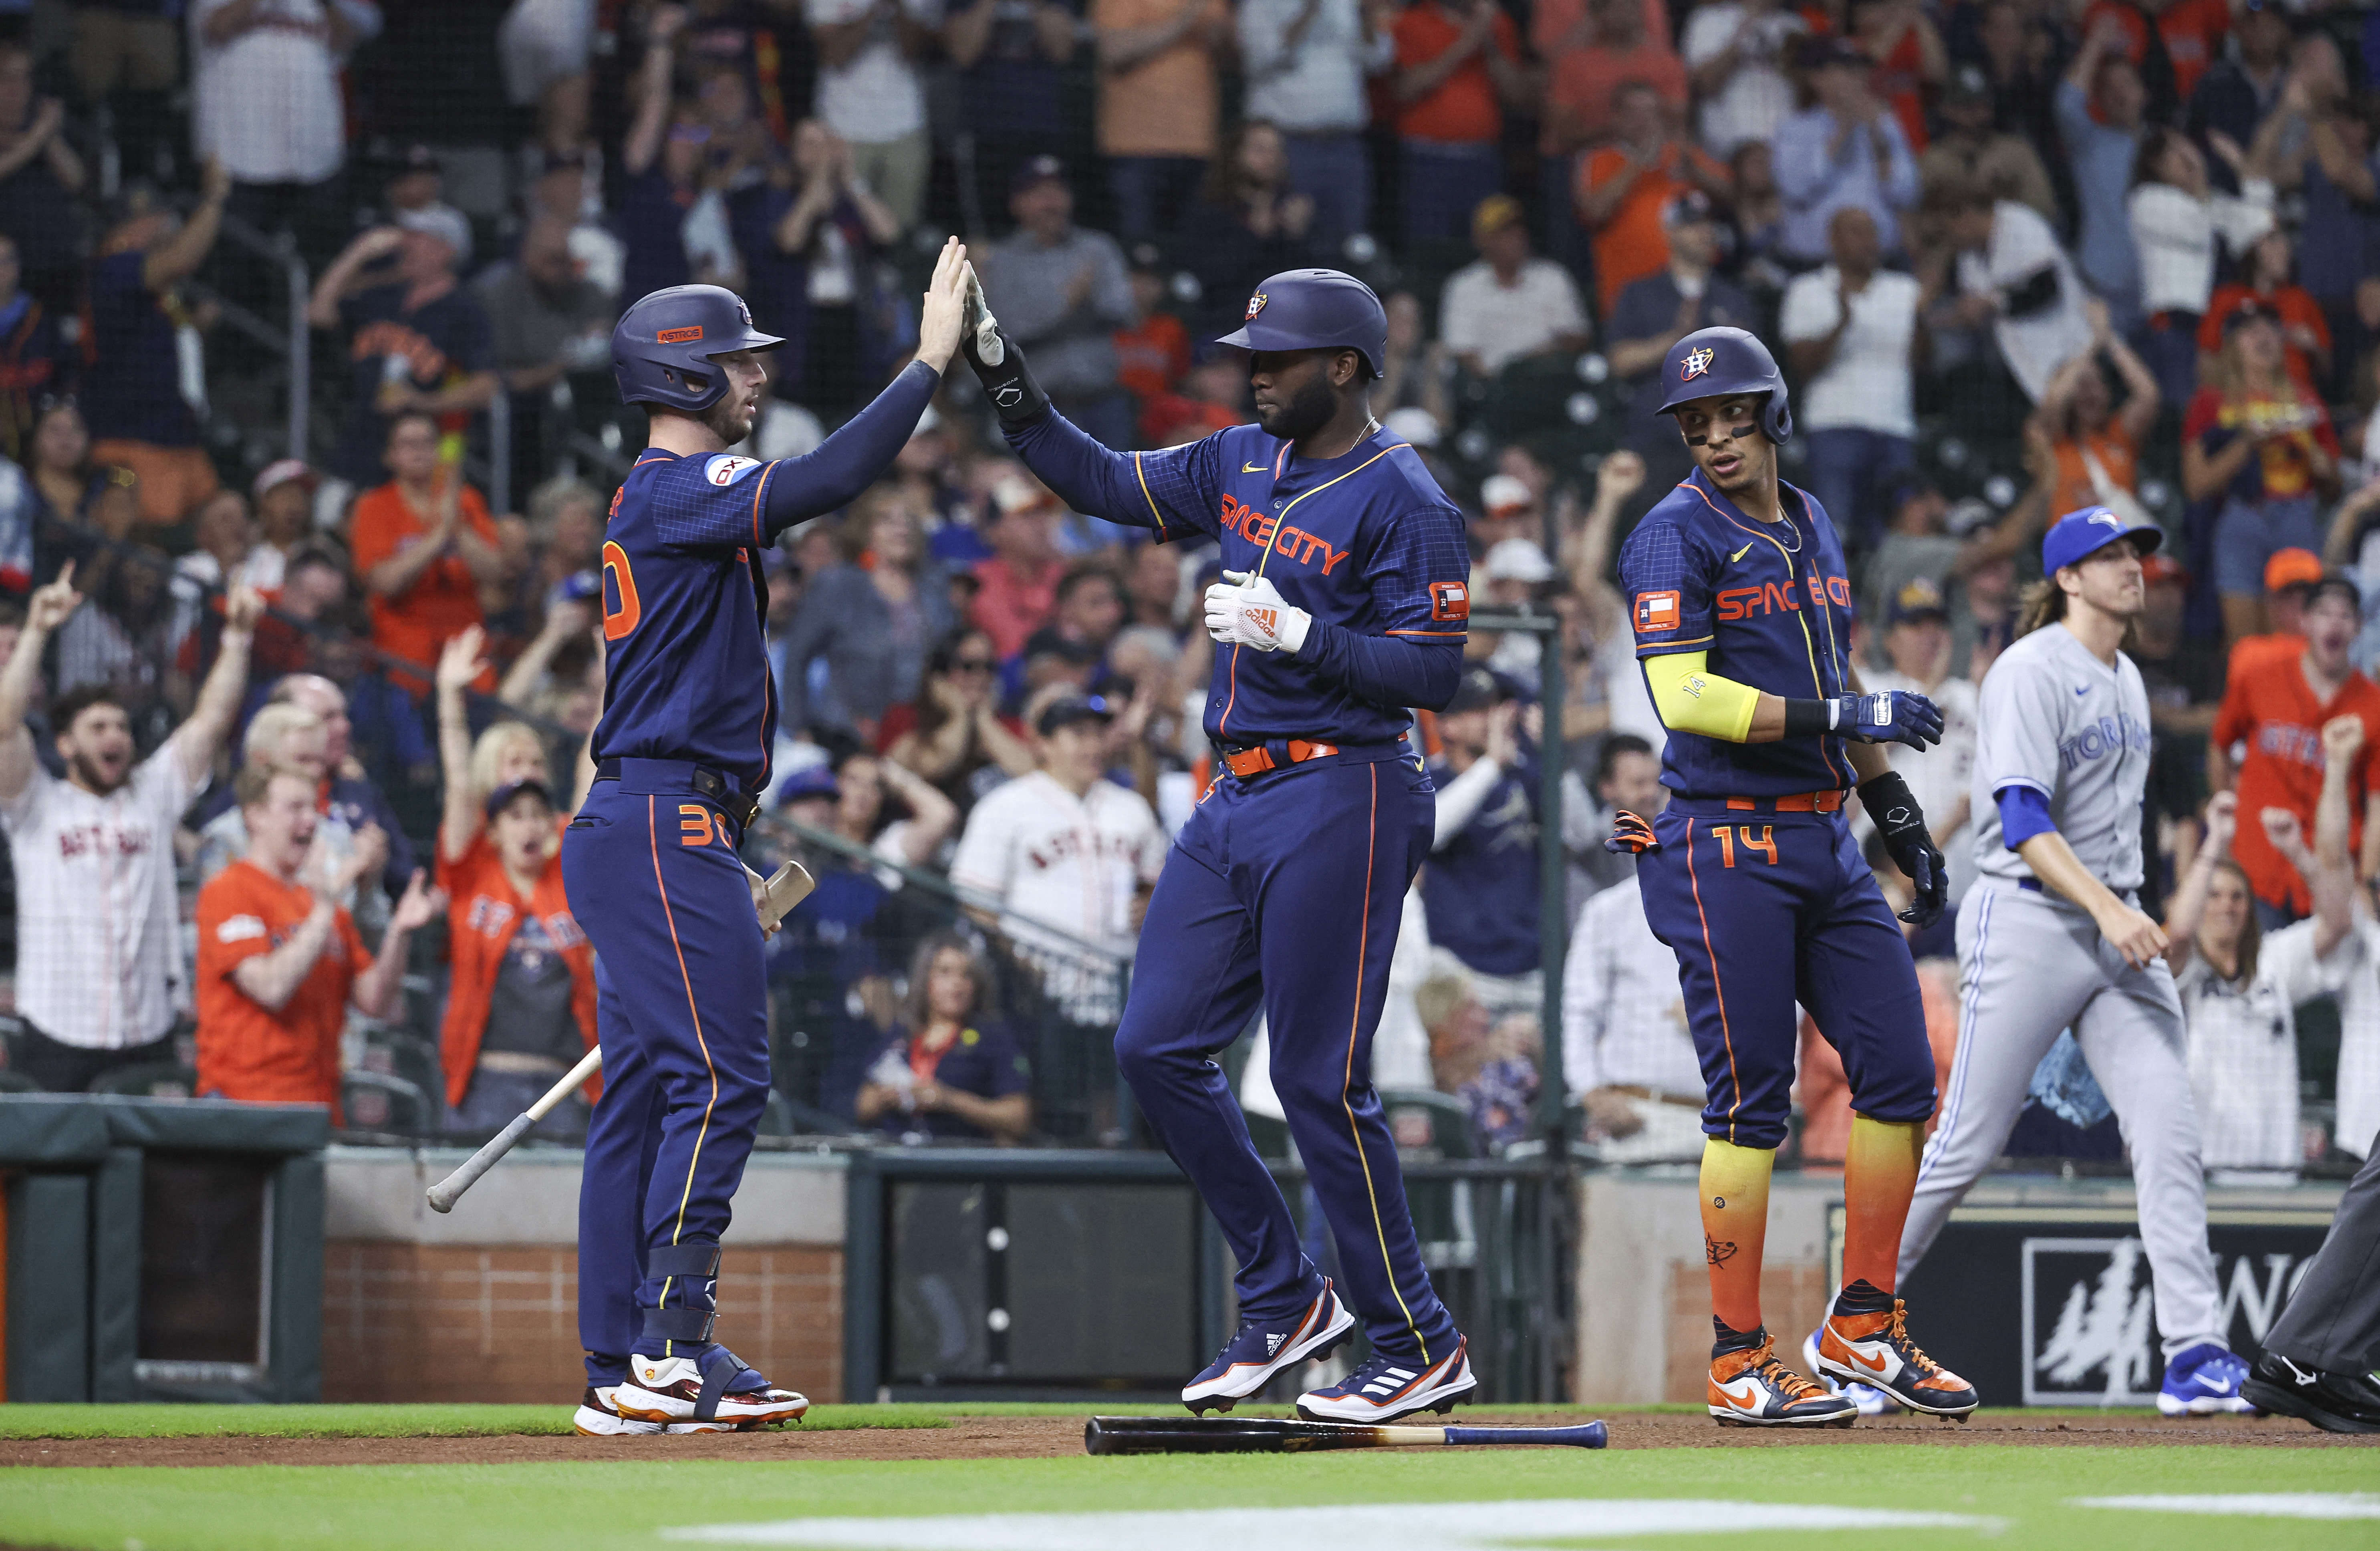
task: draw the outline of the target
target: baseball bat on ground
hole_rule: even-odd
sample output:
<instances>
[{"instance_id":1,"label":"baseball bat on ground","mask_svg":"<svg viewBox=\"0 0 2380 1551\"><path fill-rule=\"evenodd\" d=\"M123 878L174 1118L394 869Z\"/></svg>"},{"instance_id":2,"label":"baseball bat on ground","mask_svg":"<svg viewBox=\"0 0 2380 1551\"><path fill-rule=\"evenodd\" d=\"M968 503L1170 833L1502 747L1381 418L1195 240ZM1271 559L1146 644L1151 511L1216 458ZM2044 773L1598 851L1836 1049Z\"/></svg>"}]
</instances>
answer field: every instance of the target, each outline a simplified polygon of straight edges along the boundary
<instances>
[{"instance_id":1,"label":"baseball bat on ground","mask_svg":"<svg viewBox=\"0 0 2380 1551\"><path fill-rule=\"evenodd\" d=\"M494 1166L532 1127L564 1099L595 1075L602 1061L601 1046L589 1049L580 1061L537 1100L449 1175L426 1190L426 1199L434 1211L449 1213L457 1199ZM789 860L765 882L765 903L759 914L763 930L771 930L816 888L815 881L797 861Z\"/></svg>"},{"instance_id":2,"label":"baseball bat on ground","mask_svg":"<svg viewBox=\"0 0 2380 1551\"><path fill-rule=\"evenodd\" d=\"M1248 1418L1199 1419L1164 1416L1093 1416L1086 1422L1085 1448L1091 1456L1184 1452L1298 1452L1348 1448L1488 1446L1564 1446L1600 1449L1608 1445L1608 1428L1600 1419L1574 1426L1378 1425Z\"/></svg>"}]
</instances>

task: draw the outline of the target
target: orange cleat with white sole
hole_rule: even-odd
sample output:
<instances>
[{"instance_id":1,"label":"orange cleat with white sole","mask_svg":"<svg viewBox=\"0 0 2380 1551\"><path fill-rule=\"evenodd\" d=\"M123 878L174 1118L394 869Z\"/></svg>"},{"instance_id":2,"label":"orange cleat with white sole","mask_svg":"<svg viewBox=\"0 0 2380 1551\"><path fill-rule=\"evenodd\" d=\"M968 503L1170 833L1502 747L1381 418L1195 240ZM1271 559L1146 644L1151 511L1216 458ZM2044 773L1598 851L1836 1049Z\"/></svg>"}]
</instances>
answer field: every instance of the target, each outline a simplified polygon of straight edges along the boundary
<instances>
[{"instance_id":1,"label":"orange cleat with white sole","mask_svg":"<svg viewBox=\"0 0 2380 1551\"><path fill-rule=\"evenodd\" d=\"M1973 1387L1927 1356L1906 1332L1906 1303L1896 1297L1889 1311L1860 1314L1832 1313L1821 1327L1817 1343L1817 1363L1823 1373L1839 1380L1871 1386L1912 1411L1964 1421L1979 1406L1979 1397Z\"/></svg>"},{"instance_id":2,"label":"orange cleat with white sole","mask_svg":"<svg viewBox=\"0 0 2380 1551\"><path fill-rule=\"evenodd\" d=\"M1762 1330L1759 1344L1714 1358L1710 1369L1707 1391L1708 1413L1723 1426L1851 1427L1858 1413L1856 1403L1846 1396L1830 1393L1782 1364L1774 1354L1774 1339Z\"/></svg>"}]
</instances>

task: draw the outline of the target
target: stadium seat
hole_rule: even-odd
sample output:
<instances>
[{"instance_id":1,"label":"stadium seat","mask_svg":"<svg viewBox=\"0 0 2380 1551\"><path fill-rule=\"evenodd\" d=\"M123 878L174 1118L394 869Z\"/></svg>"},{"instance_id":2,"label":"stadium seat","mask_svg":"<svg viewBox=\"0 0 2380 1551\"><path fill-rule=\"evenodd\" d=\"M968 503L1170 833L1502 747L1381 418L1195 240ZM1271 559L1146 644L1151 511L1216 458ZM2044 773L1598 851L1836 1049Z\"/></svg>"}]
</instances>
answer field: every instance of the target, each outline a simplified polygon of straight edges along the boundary
<instances>
[{"instance_id":1,"label":"stadium seat","mask_svg":"<svg viewBox=\"0 0 2380 1551\"><path fill-rule=\"evenodd\" d=\"M1427 1142L1408 1146L1401 1144L1401 1150L1448 1159L1475 1159L1483 1156L1472 1126L1469 1108L1458 1097L1434 1090L1386 1088L1379 1090L1379 1100L1393 1130L1417 1114L1427 1121L1430 1134Z\"/></svg>"},{"instance_id":2,"label":"stadium seat","mask_svg":"<svg viewBox=\"0 0 2380 1551\"><path fill-rule=\"evenodd\" d=\"M346 1130L420 1138L432 1134L433 1109L430 1097L417 1083L365 1069L346 1072L342 1081L342 1105Z\"/></svg>"},{"instance_id":3,"label":"stadium seat","mask_svg":"<svg viewBox=\"0 0 2380 1551\"><path fill-rule=\"evenodd\" d=\"M105 1074L94 1081L89 1089L91 1093L161 1098L188 1098L197 1092L198 1079L195 1071L170 1060L129 1066Z\"/></svg>"},{"instance_id":4,"label":"stadium seat","mask_svg":"<svg viewBox=\"0 0 2380 1551\"><path fill-rule=\"evenodd\" d=\"M38 1093L43 1091L40 1085L23 1073L0 1068L0 1094L18 1093Z\"/></svg>"}]
</instances>

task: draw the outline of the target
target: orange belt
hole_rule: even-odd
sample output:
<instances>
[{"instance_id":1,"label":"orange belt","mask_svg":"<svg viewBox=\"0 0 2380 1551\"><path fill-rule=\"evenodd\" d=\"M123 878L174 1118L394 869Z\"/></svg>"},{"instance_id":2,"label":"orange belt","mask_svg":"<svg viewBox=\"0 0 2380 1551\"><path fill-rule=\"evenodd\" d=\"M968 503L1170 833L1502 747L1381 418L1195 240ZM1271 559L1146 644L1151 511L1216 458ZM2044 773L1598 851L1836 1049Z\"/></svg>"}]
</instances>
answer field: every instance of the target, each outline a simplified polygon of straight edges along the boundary
<instances>
[{"instance_id":1,"label":"orange belt","mask_svg":"<svg viewBox=\"0 0 2380 1551\"><path fill-rule=\"evenodd\" d=\"M1224 767L1235 777L1245 779L1277 769L1279 764L1268 747L1258 746L1223 756ZM1340 753L1339 746L1325 743L1291 739L1286 744L1289 764L1296 764Z\"/></svg>"},{"instance_id":2,"label":"orange belt","mask_svg":"<svg viewBox=\"0 0 2380 1551\"><path fill-rule=\"evenodd\" d=\"M1736 797L1726 798L1726 806L1730 810L1753 811L1834 813L1841 808L1845 794L1839 789L1779 796L1773 799L1758 799Z\"/></svg>"}]
</instances>

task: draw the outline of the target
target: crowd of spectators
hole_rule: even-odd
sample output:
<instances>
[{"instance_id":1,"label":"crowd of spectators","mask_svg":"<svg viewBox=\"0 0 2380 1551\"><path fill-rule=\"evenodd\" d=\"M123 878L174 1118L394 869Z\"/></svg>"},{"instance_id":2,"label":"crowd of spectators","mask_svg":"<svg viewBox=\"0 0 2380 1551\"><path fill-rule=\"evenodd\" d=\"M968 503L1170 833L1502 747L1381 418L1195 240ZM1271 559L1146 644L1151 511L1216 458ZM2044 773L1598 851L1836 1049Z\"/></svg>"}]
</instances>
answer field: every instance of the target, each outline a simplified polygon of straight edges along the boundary
<instances>
[{"instance_id":1,"label":"crowd of spectators","mask_svg":"<svg viewBox=\"0 0 2380 1551\"><path fill-rule=\"evenodd\" d=\"M1865 675L1945 707L1944 745L1897 755L1966 889L1975 686L2008 640L2046 522L2091 503L2164 527L2136 650L2155 707L2146 907L2188 915L2190 1006L2339 998L2266 1049L2233 1034L2202 1063L2210 1087L2289 1097L2222 1166L2288 1168L2365 1143L2380 1108L2380 1012L2343 963L2374 931L2367 904L2302 967L2254 950L2318 905L2276 818L2310 835L2339 719L2380 722L2380 18L2326 0L516 0L505 6L361 0L27 0L0 5L0 593L1 805L17 891L14 1071L55 1087L192 1060L173 1029L195 1012L200 1089L332 1101L388 1024L422 1035L431 1109L461 1131L495 1126L593 1038L594 971L554 862L601 698L603 506L643 428L611 398L607 330L637 296L695 280L734 286L783 347L751 454L798 453L864 403L905 357L918 258L955 230L1056 404L1111 446L1174 445L1248 418L1243 362L1209 345L1269 273L1330 263L1374 282L1390 316L1376 410L1468 511L1478 606L1535 612L1543 630L1475 628L1454 704L1416 722L1440 794L1438 828L1407 922L1379 1069L1457 1097L1479 1147L1534 1135L1542 1050L1558 1039L1585 1138L1615 1159L1692 1156L1696 1084L1673 977L1602 837L1615 810L1658 807L1660 744L1610 570L1626 527L1687 468L1657 395L1662 356L1686 332L1735 323L1773 341L1796 394L1787 473L1832 514L1853 565ZM1115 1119L1096 1093L1145 891L1213 766L1199 726L1214 651L1190 608L1215 560L1069 510L1013 459L956 383L875 489L764 557L782 746L753 857L801 854L821 886L771 946L779 1088L796 1121L924 1136L1097 1138ZM2345 775L2360 877L2380 868L2380 776L2360 757ZM1917 939L1937 1049L1957 1037L1948 925ZM1814 1031L1804 1155L1825 1160L1841 1097ZM1547 922L1534 860L1550 826L1570 862L1562 922ZM1540 1028L1545 941L1568 939L1560 1028ZM2301 1093L2336 1097L2334 1130L2299 1119ZM301 356L314 398L284 414Z\"/></svg>"}]
</instances>

